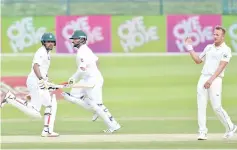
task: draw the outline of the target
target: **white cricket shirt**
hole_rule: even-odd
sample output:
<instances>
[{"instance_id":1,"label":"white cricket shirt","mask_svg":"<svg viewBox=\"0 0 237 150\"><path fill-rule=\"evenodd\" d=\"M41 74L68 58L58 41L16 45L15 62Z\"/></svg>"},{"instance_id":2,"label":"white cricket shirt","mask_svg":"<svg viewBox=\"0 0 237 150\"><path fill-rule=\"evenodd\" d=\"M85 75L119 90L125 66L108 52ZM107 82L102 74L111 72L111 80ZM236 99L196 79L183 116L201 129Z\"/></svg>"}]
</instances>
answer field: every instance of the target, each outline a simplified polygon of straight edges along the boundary
<instances>
[{"instance_id":1,"label":"white cricket shirt","mask_svg":"<svg viewBox=\"0 0 237 150\"><path fill-rule=\"evenodd\" d=\"M93 77L101 77L102 79L102 76L100 72L97 67L97 63L96 63L98 60L98 58L89 47L85 44L81 46L77 51L77 53L76 59L77 65L79 70L81 66L82 67L86 68L86 71L82 77L82 78Z\"/></svg>"},{"instance_id":2,"label":"white cricket shirt","mask_svg":"<svg viewBox=\"0 0 237 150\"><path fill-rule=\"evenodd\" d=\"M31 71L29 75L29 77L37 78L37 77L33 69L34 64L37 63L39 66L40 71L43 78L46 78L46 76L48 73L48 72L50 65L50 52L51 54L50 50L48 53L44 46L43 46L39 48L35 54L33 59Z\"/></svg>"},{"instance_id":3,"label":"white cricket shirt","mask_svg":"<svg viewBox=\"0 0 237 150\"><path fill-rule=\"evenodd\" d=\"M199 57L204 63L204 65L201 73L204 75L213 75L216 71L221 61L224 61L229 62L231 57L232 57L231 53L231 49L224 43L223 43L218 47L217 48L214 44L210 44L206 46L204 50L199 56ZM219 76L222 77L224 77L224 74L225 68L220 74Z\"/></svg>"}]
</instances>

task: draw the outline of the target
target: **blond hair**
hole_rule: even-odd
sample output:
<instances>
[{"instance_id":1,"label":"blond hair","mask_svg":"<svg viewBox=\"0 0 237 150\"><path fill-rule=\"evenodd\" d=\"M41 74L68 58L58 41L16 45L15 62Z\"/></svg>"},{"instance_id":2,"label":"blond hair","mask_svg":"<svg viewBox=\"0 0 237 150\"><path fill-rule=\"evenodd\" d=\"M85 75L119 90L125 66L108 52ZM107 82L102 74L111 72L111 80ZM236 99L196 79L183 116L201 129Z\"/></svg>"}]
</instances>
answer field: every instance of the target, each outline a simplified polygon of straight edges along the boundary
<instances>
[{"instance_id":1,"label":"blond hair","mask_svg":"<svg viewBox=\"0 0 237 150\"><path fill-rule=\"evenodd\" d=\"M226 29L223 27L218 25L218 26L215 27L215 30L221 30L224 36L226 32Z\"/></svg>"}]
</instances>

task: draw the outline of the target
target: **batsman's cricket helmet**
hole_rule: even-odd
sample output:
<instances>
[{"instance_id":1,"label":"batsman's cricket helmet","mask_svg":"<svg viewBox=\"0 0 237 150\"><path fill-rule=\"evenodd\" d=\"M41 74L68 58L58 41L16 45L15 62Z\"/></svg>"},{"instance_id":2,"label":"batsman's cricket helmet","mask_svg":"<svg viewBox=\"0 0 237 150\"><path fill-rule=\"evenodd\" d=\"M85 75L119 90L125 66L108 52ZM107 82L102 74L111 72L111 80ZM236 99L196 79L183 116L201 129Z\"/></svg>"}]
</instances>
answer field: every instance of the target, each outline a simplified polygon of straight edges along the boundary
<instances>
[{"instance_id":1,"label":"batsman's cricket helmet","mask_svg":"<svg viewBox=\"0 0 237 150\"><path fill-rule=\"evenodd\" d=\"M74 41L72 42L74 47L75 47L79 48L81 45L86 44L87 38L87 37L86 33L81 30L78 30L74 31L74 32L71 38L69 38L74 40L75 39L80 39L78 41Z\"/></svg>"},{"instance_id":2,"label":"batsman's cricket helmet","mask_svg":"<svg viewBox=\"0 0 237 150\"><path fill-rule=\"evenodd\" d=\"M56 39L54 34L52 33L44 33L41 38L41 42L43 46L45 42L54 42L56 46Z\"/></svg>"},{"instance_id":3,"label":"batsman's cricket helmet","mask_svg":"<svg viewBox=\"0 0 237 150\"><path fill-rule=\"evenodd\" d=\"M74 32L71 38L69 39L83 39L87 40L87 35L85 34L86 33L81 30L78 30L74 31Z\"/></svg>"}]
</instances>

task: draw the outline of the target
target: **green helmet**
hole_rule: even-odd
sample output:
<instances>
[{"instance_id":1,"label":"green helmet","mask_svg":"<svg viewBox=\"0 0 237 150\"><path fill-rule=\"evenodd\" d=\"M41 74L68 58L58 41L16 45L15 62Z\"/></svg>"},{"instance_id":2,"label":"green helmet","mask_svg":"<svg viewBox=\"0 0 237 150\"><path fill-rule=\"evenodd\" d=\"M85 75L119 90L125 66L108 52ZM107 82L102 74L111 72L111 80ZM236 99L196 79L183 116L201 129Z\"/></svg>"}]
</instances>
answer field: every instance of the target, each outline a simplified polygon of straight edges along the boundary
<instances>
[{"instance_id":1,"label":"green helmet","mask_svg":"<svg viewBox=\"0 0 237 150\"><path fill-rule=\"evenodd\" d=\"M43 46L45 42L51 41L55 42L55 46L56 44L56 39L54 34L52 33L44 33L41 38L41 42Z\"/></svg>"},{"instance_id":2,"label":"green helmet","mask_svg":"<svg viewBox=\"0 0 237 150\"><path fill-rule=\"evenodd\" d=\"M74 32L71 38L69 39L78 39L80 40L75 42L75 41L71 42L75 45L72 46L79 48L81 45L86 44L87 39L87 35L81 30L78 30L74 31Z\"/></svg>"},{"instance_id":3,"label":"green helmet","mask_svg":"<svg viewBox=\"0 0 237 150\"><path fill-rule=\"evenodd\" d=\"M69 39L83 39L83 38L87 40L87 35L81 30L78 30L74 31L74 32L71 38Z\"/></svg>"}]
</instances>

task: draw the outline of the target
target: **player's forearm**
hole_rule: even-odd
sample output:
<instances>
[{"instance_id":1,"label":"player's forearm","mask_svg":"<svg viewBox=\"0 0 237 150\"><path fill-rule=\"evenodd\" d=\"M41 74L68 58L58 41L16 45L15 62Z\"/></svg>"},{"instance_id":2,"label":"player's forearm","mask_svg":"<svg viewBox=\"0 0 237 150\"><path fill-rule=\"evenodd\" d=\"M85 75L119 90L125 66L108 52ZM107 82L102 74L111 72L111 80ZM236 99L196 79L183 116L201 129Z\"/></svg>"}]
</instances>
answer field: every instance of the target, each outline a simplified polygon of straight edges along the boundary
<instances>
[{"instance_id":1,"label":"player's forearm","mask_svg":"<svg viewBox=\"0 0 237 150\"><path fill-rule=\"evenodd\" d=\"M74 80L78 80L80 76L81 73L78 71L77 71L70 77L74 79Z\"/></svg>"},{"instance_id":2,"label":"player's forearm","mask_svg":"<svg viewBox=\"0 0 237 150\"><path fill-rule=\"evenodd\" d=\"M82 63L82 65L81 63L79 67L78 65L78 68L76 72L71 76L72 79L77 80L87 71L87 65L84 63Z\"/></svg>"},{"instance_id":3,"label":"player's forearm","mask_svg":"<svg viewBox=\"0 0 237 150\"><path fill-rule=\"evenodd\" d=\"M84 72L80 67L72 76L71 78L76 79L74 80L78 80L80 77L80 75L81 77Z\"/></svg>"},{"instance_id":4,"label":"player's forearm","mask_svg":"<svg viewBox=\"0 0 237 150\"><path fill-rule=\"evenodd\" d=\"M229 62L220 62L220 63L217 69L210 79L211 81L212 79L212 81L220 75L223 71L228 63Z\"/></svg>"},{"instance_id":5,"label":"player's forearm","mask_svg":"<svg viewBox=\"0 0 237 150\"><path fill-rule=\"evenodd\" d=\"M42 76L40 71L39 66L36 62L33 67L34 72L38 79L42 79Z\"/></svg>"},{"instance_id":6,"label":"player's forearm","mask_svg":"<svg viewBox=\"0 0 237 150\"><path fill-rule=\"evenodd\" d=\"M200 64L202 61L199 57L194 50L190 50L189 52L192 58L196 64Z\"/></svg>"}]
</instances>

